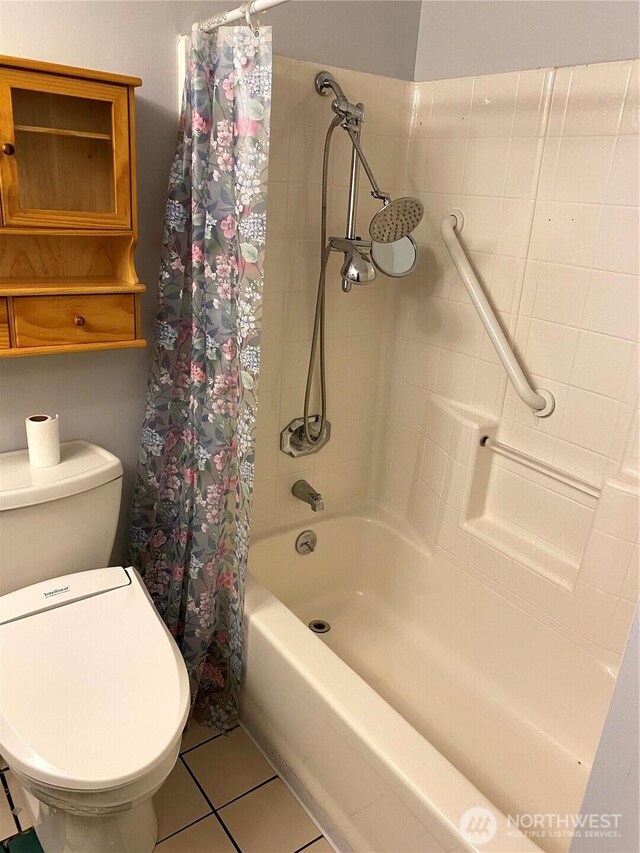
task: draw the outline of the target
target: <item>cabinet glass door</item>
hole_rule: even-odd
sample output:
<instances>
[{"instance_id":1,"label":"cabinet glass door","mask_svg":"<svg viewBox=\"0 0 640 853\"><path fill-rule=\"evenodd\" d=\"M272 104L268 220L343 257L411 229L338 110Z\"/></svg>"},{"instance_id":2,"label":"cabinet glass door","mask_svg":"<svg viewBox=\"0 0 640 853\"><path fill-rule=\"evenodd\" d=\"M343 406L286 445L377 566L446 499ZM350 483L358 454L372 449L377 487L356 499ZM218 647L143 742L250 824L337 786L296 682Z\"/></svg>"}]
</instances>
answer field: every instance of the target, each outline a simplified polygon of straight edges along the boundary
<instances>
[{"instance_id":1,"label":"cabinet glass door","mask_svg":"<svg viewBox=\"0 0 640 853\"><path fill-rule=\"evenodd\" d=\"M4 221L6 225L31 225L70 228L110 228L127 229L131 228L128 137L128 97L126 87L88 82L52 75L1 69L0 74L0 127L2 151L0 159Z\"/></svg>"}]
</instances>

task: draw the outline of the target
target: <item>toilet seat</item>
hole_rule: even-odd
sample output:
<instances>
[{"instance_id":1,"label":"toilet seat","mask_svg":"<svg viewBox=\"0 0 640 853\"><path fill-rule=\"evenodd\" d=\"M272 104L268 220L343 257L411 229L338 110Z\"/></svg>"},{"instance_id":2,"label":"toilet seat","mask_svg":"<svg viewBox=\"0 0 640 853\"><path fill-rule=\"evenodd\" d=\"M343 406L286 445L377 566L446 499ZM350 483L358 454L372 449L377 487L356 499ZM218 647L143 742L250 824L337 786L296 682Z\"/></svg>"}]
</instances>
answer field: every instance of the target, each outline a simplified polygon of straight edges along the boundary
<instances>
[{"instance_id":1,"label":"toilet seat","mask_svg":"<svg viewBox=\"0 0 640 853\"><path fill-rule=\"evenodd\" d=\"M0 749L11 767L38 783L72 791L102 791L126 786L157 770L174 755L189 710L189 685L185 666L177 647L160 618L137 573L132 568L112 567L71 574L12 592L0 598Z\"/></svg>"}]
</instances>

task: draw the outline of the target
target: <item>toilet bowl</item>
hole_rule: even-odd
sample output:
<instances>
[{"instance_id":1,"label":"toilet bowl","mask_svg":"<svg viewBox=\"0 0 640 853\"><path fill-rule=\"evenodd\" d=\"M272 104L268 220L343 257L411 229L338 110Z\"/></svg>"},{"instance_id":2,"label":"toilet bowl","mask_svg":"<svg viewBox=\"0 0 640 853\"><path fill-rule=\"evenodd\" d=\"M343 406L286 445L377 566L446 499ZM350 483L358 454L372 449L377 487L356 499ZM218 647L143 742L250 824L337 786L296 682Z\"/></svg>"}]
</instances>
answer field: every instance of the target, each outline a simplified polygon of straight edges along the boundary
<instances>
[{"instance_id":1,"label":"toilet bowl","mask_svg":"<svg viewBox=\"0 0 640 853\"><path fill-rule=\"evenodd\" d=\"M31 468L26 450L0 454L0 750L25 793L26 803L44 853L146 853L156 846L157 822L151 799L176 762L190 702L188 676L178 648L160 618L135 569L107 566L113 545L119 516L123 469L120 460L105 449L85 441L70 441L60 445L60 464L47 468Z\"/></svg>"},{"instance_id":2,"label":"toilet bowl","mask_svg":"<svg viewBox=\"0 0 640 853\"><path fill-rule=\"evenodd\" d=\"M145 853L154 849L157 837L157 823L151 800L174 766L189 708L189 687L186 669L178 649L156 611L137 573L131 568L109 567L70 574L34 584L0 597L0 751L26 793L27 806L45 853L108 853Z\"/></svg>"}]
</instances>

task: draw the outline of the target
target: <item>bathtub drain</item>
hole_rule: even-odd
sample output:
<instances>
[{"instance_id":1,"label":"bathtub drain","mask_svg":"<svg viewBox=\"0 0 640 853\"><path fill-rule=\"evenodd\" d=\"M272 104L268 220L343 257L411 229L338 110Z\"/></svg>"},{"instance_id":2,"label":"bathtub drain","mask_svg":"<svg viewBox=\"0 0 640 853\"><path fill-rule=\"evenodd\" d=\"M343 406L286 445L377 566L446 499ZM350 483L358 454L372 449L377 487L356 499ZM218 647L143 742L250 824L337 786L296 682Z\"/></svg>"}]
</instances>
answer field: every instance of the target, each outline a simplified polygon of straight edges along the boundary
<instances>
[{"instance_id":1,"label":"bathtub drain","mask_svg":"<svg viewBox=\"0 0 640 853\"><path fill-rule=\"evenodd\" d=\"M313 632L321 634L322 633L327 633L330 629L330 624L324 620L314 619L309 622L308 626Z\"/></svg>"}]
</instances>

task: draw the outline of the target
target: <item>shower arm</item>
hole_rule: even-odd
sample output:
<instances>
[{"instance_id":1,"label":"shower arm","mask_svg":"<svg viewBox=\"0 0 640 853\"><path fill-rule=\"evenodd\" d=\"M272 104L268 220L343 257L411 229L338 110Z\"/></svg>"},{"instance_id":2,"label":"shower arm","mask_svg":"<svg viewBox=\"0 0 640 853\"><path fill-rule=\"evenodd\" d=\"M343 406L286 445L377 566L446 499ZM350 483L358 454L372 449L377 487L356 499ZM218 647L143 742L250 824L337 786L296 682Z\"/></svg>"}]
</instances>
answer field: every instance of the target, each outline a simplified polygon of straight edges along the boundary
<instances>
[{"instance_id":1,"label":"shower arm","mask_svg":"<svg viewBox=\"0 0 640 853\"><path fill-rule=\"evenodd\" d=\"M362 148L359 141L358 137L350 123L346 123L341 125L346 129L363 168L372 187L371 195L375 198L383 201L385 205L389 203L391 199L390 195L381 189L373 173Z\"/></svg>"},{"instance_id":2,"label":"shower arm","mask_svg":"<svg viewBox=\"0 0 640 853\"><path fill-rule=\"evenodd\" d=\"M347 131L362 166L372 187L372 196L381 200L386 204L391 200L390 195L381 190L360 144L358 131L354 127L358 128L364 120L364 112L363 105L350 103L341 87L333 75L328 72L324 71L318 74L316 78L316 90L323 95L327 95L330 88L336 96L331 105L334 112L343 118L342 127Z\"/></svg>"}]
</instances>

